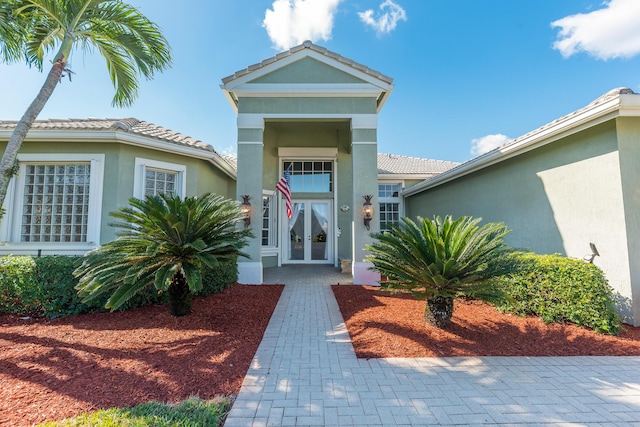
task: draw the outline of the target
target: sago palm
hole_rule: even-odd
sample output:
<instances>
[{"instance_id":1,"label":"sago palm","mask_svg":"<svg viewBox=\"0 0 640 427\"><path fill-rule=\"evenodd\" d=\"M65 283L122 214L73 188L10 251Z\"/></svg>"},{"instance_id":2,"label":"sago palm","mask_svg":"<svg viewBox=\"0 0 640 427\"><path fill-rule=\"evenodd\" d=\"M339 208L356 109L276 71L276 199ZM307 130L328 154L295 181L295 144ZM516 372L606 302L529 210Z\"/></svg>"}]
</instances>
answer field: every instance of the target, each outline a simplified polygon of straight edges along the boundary
<instances>
[{"instance_id":1,"label":"sago palm","mask_svg":"<svg viewBox=\"0 0 640 427\"><path fill-rule=\"evenodd\" d=\"M87 253L81 265L73 274L79 277L78 292L85 301L107 292L113 292L105 307L115 310L143 288L153 285L159 291L167 291L169 296L169 308L172 315L181 316L191 313L191 296L202 288L202 269L215 267L222 260L246 255L240 250L247 244L245 239L251 235L249 229L235 227L242 217L239 203L214 194L207 194L201 197L188 197L184 199L174 195L147 196L144 200L130 198L129 205L109 214L120 221L111 225L122 229L117 238Z\"/></svg>"},{"instance_id":2,"label":"sago palm","mask_svg":"<svg viewBox=\"0 0 640 427\"><path fill-rule=\"evenodd\" d=\"M0 61L8 63L23 61L42 70L45 56L54 51L49 72L42 87L17 124L9 140L0 164L0 207L4 201L9 182L15 170L15 164L20 147L30 128L50 97L64 73L69 73L69 57L77 47L87 51L96 50L104 57L110 77L115 88L115 94L111 104L122 107L131 105L137 96L139 74L150 80L156 73L170 66L171 61L169 45L157 26L140 13L137 9L119 0L1 0L0 5Z\"/></svg>"},{"instance_id":3,"label":"sago palm","mask_svg":"<svg viewBox=\"0 0 640 427\"><path fill-rule=\"evenodd\" d=\"M373 268L389 279L385 286L392 289L404 289L410 291L416 298L426 300L425 319L430 323L439 327L446 327L450 322L453 311L453 302L456 297L465 296L486 299L497 296L497 291L491 287L491 278L500 273L494 267L494 263L505 248L503 238L510 231L503 223L488 223L479 227L480 218L463 217L453 220L451 216L446 216L444 220L437 216L432 219L419 218L417 223L408 218L402 218L402 222L387 232L373 234L377 241L367 246L369 253L368 260L373 263Z\"/></svg>"}]
</instances>

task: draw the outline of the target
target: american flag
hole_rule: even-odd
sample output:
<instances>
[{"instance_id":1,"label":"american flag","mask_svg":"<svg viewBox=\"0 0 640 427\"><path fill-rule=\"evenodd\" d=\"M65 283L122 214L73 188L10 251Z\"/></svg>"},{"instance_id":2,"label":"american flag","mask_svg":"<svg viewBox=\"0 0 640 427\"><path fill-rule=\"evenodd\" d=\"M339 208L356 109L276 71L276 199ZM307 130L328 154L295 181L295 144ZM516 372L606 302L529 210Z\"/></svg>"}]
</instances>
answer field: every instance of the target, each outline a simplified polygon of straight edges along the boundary
<instances>
[{"instance_id":1,"label":"american flag","mask_svg":"<svg viewBox=\"0 0 640 427\"><path fill-rule=\"evenodd\" d=\"M278 182L276 186L276 189L281 192L285 199L286 203L287 216L290 220L292 217L292 205L290 185L290 165L284 172L284 174Z\"/></svg>"}]
</instances>

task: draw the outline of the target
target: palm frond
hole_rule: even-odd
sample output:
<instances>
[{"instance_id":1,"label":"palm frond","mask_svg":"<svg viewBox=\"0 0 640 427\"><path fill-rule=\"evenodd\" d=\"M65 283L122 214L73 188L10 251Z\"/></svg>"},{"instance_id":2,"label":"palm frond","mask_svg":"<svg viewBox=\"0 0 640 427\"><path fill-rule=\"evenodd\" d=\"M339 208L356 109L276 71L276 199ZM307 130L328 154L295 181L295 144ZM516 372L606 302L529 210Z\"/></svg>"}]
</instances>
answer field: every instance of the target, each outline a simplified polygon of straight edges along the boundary
<instances>
[{"instance_id":1,"label":"palm frond","mask_svg":"<svg viewBox=\"0 0 640 427\"><path fill-rule=\"evenodd\" d=\"M250 230L236 227L241 218L241 211L238 203L213 194L207 194L201 197L188 197L184 199L171 195L149 196L144 199L130 198L129 205L111 214L118 222L112 224L120 229L117 238L86 254L82 264L74 273L80 280L77 289L83 298L90 299L107 292L114 292L108 303L110 308L116 309L137 292L147 286L153 285L160 290L166 290L171 279L178 273L183 274L191 291L196 292L202 288L202 269L216 266L220 260L246 255L240 250L247 245L246 238L252 235Z\"/></svg>"},{"instance_id":2,"label":"palm frond","mask_svg":"<svg viewBox=\"0 0 640 427\"><path fill-rule=\"evenodd\" d=\"M462 217L455 220L448 216L443 219L439 217L428 219L419 218L417 223L408 218L403 218L400 224L392 227L388 232L374 234L375 242L366 247L370 254L367 258L373 265L373 269L388 277L389 281L385 286L395 289L407 289L420 298L441 297L454 298L461 295L491 298L495 293L490 288L489 280L496 271L492 266L492 262L504 248L503 238L509 231L505 224L489 223L479 227L480 218Z\"/></svg>"}]
</instances>

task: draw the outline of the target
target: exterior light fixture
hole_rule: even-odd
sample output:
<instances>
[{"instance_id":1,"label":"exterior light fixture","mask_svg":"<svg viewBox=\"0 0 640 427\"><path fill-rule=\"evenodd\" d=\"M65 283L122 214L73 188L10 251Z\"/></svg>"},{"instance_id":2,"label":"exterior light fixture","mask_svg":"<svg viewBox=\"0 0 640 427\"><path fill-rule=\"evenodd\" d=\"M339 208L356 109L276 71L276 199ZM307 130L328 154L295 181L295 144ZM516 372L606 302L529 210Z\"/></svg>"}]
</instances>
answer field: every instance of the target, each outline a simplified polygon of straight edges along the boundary
<instances>
[{"instance_id":1,"label":"exterior light fixture","mask_svg":"<svg viewBox=\"0 0 640 427\"><path fill-rule=\"evenodd\" d=\"M372 195L366 195L362 197L366 200L365 201L363 205L363 214L364 224L367 230L370 230L370 221L371 221L373 217L374 211L373 207L371 203Z\"/></svg>"},{"instance_id":2,"label":"exterior light fixture","mask_svg":"<svg viewBox=\"0 0 640 427\"><path fill-rule=\"evenodd\" d=\"M244 226L245 228L249 227L249 226L251 222L251 215L252 209L250 201L250 196L248 195L243 195L242 198L243 200L241 206L242 215L244 222Z\"/></svg>"},{"instance_id":3,"label":"exterior light fixture","mask_svg":"<svg viewBox=\"0 0 640 427\"><path fill-rule=\"evenodd\" d=\"M583 258L586 262L591 263L593 263L595 257L600 255L594 243L590 243L590 248L592 253L584 256Z\"/></svg>"}]
</instances>

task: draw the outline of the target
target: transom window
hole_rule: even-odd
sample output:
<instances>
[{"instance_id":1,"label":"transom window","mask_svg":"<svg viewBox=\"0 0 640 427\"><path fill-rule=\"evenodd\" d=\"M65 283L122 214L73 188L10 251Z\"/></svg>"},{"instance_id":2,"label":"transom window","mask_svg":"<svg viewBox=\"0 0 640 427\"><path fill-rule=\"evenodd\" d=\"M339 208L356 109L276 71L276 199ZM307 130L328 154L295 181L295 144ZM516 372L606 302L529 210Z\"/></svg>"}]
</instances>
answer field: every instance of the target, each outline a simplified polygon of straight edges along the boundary
<instances>
[{"instance_id":1,"label":"transom window","mask_svg":"<svg viewBox=\"0 0 640 427\"><path fill-rule=\"evenodd\" d=\"M378 186L378 198L388 198L392 197L396 198L399 196L399 192L401 188L401 184L397 183L380 183Z\"/></svg>"},{"instance_id":2,"label":"transom window","mask_svg":"<svg viewBox=\"0 0 640 427\"><path fill-rule=\"evenodd\" d=\"M288 161L283 164L284 170L290 169L290 184L292 192L328 193L333 191L333 161Z\"/></svg>"},{"instance_id":3,"label":"transom window","mask_svg":"<svg viewBox=\"0 0 640 427\"><path fill-rule=\"evenodd\" d=\"M66 164L25 164L24 186L20 242L86 242L88 220L91 167L90 163L70 163Z\"/></svg>"}]
</instances>

